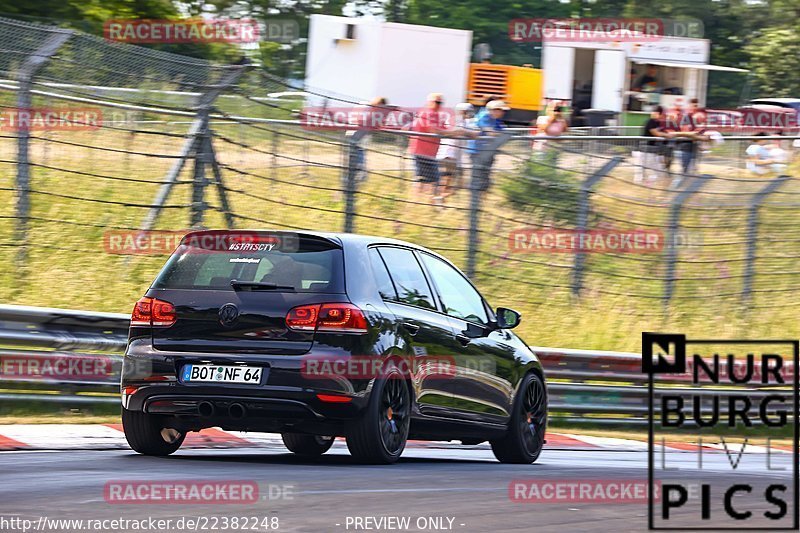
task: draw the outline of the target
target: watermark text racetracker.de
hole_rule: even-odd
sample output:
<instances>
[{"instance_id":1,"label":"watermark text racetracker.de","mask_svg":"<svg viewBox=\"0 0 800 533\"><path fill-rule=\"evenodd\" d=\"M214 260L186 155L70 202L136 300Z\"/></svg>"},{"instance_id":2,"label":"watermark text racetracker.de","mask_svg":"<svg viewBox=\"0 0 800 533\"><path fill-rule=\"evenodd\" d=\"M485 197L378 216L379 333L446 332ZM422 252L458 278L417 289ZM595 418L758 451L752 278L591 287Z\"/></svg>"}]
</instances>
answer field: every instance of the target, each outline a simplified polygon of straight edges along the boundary
<instances>
[{"instance_id":1,"label":"watermark text racetracker.de","mask_svg":"<svg viewBox=\"0 0 800 533\"><path fill-rule=\"evenodd\" d=\"M638 254L659 253L672 247L688 248L699 244L700 235L677 232L669 239L662 230L654 229L604 229L582 230L551 228L547 229L521 228L509 232L509 250L515 253L625 253Z\"/></svg>"},{"instance_id":2,"label":"watermark text racetracker.de","mask_svg":"<svg viewBox=\"0 0 800 533\"><path fill-rule=\"evenodd\" d=\"M55 107L51 108L39 107L26 108L0 107L0 131L50 131L95 130L103 126L103 112L101 108L81 107Z\"/></svg>"},{"instance_id":3,"label":"watermark text racetracker.de","mask_svg":"<svg viewBox=\"0 0 800 533\"><path fill-rule=\"evenodd\" d=\"M263 487L253 480L198 480L178 481L121 480L107 482L104 487L104 499L106 503L126 505L139 504L174 504L178 505L195 504L221 504L225 505L244 504L253 504L265 499L293 499L294 486L290 485L269 485Z\"/></svg>"},{"instance_id":4,"label":"watermark text racetracker.de","mask_svg":"<svg viewBox=\"0 0 800 533\"><path fill-rule=\"evenodd\" d=\"M401 370L397 375L401 379L407 375L436 377L442 379L450 379L460 376L482 376L493 375L496 371L496 363L494 357L483 357L472 354L468 356L427 354L424 347L417 347L413 355L392 357L392 361ZM382 357L371 355L342 356L337 354L317 354L302 356L300 364L301 375L308 380L322 380L342 377L355 380L370 380L383 375L386 362Z\"/></svg>"},{"instance_id":5,"label":"watermark text racetracker.de","mask_svg":"<svg viewBox=\"0 0 800 533\"><path fill-rule=\"evenodd\" d=\"M181 244L192 247L195 252L213 253L218 252L251 252L278 251L289 252L297 250L298 236L292 233L268 234L248 230L226 232L181 230L109 230L104 232L102 243L105 253L117 255L169 255Z\"/></svg>"},{"instance_id":6,"label":"watermark text racetracker.de","mask_svg":"<svg viewBox=\"0 0 800 533\"><path fill-rule=\"evenodd\" d=\"M309 106L304 108L300 114L300 120L304 128L309 129L336 130L340 129L391 130L401 130L410 128L419 120L425 120L428 124L440 129L451 129L455 123L455 113L453 109L441 108L434 112L426 108L402 108L395 106L381 106L357 105L343 107Z\"/></svg>"},{"instance_id":7,"label":"watermark text racetracker.de","mask_svg":"<svg viewBox=\"0 0 800 533\"><path fill-rule=\"evenodd\" d=\"M46 380L79 381L86 380L107 381L109 377L115 376L119 365L118 361L111 357L102 355L47 353L8 353L0 355L0 378L4 380L22 380L31 381Z\"/></svg>"},{"instance_id":8,"label":"watermark text racetracker.de","mask_svg":"<svg viewBox=\"0 0 800 533\"><path fill-rule=\"evenodd\" d=\"M289 43L300 37L299 23L290 19L269 19L260 22L254 19L208 18L192 18L188 19L111 19L104 22L104 36L107 40L126 43L143 44L171 43L176 44L199 43L221 43L244 44L266 41Z\"/></svg>"},{"instance_id":9,"label":"watermark text racetracker.de","mask_svg":"<svg viewBox=\"0 0 800 533\"><path fill-rule=\"evenodd\" d=\"M648 502L648 485L646 479L517 479L511 481L508 487L508 496L511 501L517 503L542 503L546 504L587 503L642 504Z\"/></svg>"},{"instance_id":10,"label":"watermark text racetracker.de","mask_svg":"<svg viewBox=\"0 0 800 533\"><path fill-rule=\"evenodd\" d=\"M696 19L685 19L679 20L655 18L519 18L510 20L508 28L509 38L514 42L629 42L636 43L660 41L666 37L701 38L703 34L703 23Z\"/></svg>"}]
</instances>

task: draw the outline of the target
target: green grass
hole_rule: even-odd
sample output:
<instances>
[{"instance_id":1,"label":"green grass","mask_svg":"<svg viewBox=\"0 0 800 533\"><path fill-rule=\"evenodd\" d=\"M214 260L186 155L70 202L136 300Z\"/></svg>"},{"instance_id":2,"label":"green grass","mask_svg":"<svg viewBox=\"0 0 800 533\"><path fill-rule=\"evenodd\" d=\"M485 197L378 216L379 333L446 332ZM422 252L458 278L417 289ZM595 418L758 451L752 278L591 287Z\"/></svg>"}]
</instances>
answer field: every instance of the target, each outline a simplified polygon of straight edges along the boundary
<instances>
[{"instance_id":1,"label":"green grass","mask_svg":"<svg viewBox=\"0 0 800 533\"><path fill-rule=\"evenodd\" d=\"M499 156L492 186L482 202L480 250L475 281L491 304L513 307L524 314L519 332L529 344L584 349L639 350L642 331L677 331L692 337L798 338L794 290L799 281L794 256L800 254L799 223L792 209L775 205L763 207L759 254L754 285L756 292L747 310L739 298L718 295L741 292L746 212L739 208L715 209L714 202L758 190L763 184L744 181L735 147L723 145L707 158L701 169L730 179L711 183L692 200L683 217L684 228L703 245L679 250L678 276L672 304L666 309L661 298L665 287L664 254L617 255L588 254L583 295L579 300L570 295L572 254L515 253L509 249L509 232L521 227L554 224L547 207L528 208L506 197L509 183L520 179L522 161L529 154L529 142L507 147L511 155ZM128 313L167 259L164 255L114 255L103 249L104 234L116 226L139 228L148 209L68 199L56 194L116 202L151 204L173 159L114 153L35 139L30 150L37 165L149 181L141 183L105 179L34 166L32 188L43 193L33 193L25 260L18 264L21 241L16 240L13 217L15 197L12 191L0 190L0 262L0 302ZM240 192L229 193L235 213L263 221L236 220L240 228L296 228L341 231L345 204L339 191L342 159L340 148L319 132L270 126L259 129L237 125L216 127L222 135L255 148L249 150L217 139L215 146L221 163L258 176L223 171L227 186ZM402 238L431 247L464 267L469 227L469 191L459 191L443 209L422 204L430 200L412 193L410 163L401 158L403 146L390 137L388 141L372 144L368 156L371 173L356 201L356 232ZM667 221L670 192L632 185L633 170L625 163L599 184L592 202L594 227L634 228L663 227ZM37 136L59 141L174 156L184 139L104 130L96 132L36 132ZM189 226L190 169L185 169L167 202L174 207L162 211L155 228L181 230ZM582 153L561 158L560 166L577 181L606 161ZM12 163L0 163L0 188L13 188L16 169ZM0 161L15 160L15 140L0 138ZM225 225L220 211L207 211L204 222L208 228ZM607 147L604 153L628 155L628 149ZM781 189L787 193L800 193L794 180ZM213 205L220 205L216 191L209 189L207 199ZM185 133L186 125L169 126L172 133ZM62 221L95 224L91 228ZM270 155L276 147L281 156Z\"/></svg>"}]
</instances>

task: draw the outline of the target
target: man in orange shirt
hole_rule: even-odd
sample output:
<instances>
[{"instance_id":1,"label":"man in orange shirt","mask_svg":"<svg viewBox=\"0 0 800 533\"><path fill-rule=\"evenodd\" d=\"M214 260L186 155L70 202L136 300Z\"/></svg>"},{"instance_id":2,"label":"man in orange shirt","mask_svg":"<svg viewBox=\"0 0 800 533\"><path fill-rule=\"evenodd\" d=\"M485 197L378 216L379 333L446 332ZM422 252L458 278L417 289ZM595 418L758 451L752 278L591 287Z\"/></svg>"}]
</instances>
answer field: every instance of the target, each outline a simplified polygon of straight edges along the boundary
<instances>
[{"instance_id":1,"label":"man in orange shirt","mask_svg":"<svg viewBox=\"0 0 800 533\"><path fill-rule=\"evenodd\" d=\"M441 197L437 195L440 178L439 165L437 158L440 142L440 138L431 136L412 136L409 145L409 152L413 155L415 164L415 173L417 177L417 182L416 186L421 193L432 195L434 202L441 201ZM442 135L447 134L446 116L443 110L444 99L442 93L432 93L428 95L425 109L418 113L411 126L411 130L415 132Z\"/></svg>"}]
</instances>

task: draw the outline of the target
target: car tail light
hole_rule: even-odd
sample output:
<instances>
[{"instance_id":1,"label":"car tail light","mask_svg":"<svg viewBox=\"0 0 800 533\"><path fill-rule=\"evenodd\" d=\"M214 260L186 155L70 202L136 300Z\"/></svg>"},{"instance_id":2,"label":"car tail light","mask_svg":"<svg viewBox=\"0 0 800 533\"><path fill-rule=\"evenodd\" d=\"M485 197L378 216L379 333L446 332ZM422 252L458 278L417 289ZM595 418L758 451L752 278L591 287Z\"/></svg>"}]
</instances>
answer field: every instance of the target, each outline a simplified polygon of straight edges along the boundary
<instances>
[{"instance_id":1,"label":"car tail light","mask_svg":"<svg viewBox=\"0 0 800 533\"><path fill-rule=\"evenodd\" d=\"M130 325L133 327L168 327L173 325L176 321L176 315L174 306L170 303L162 300L148 297L142 297L136 304L132 313Z\"/></svg>"},{"instance_id":2,"label":"car tail light","mask_svg":"<svg viewBox=\"0 0 800 533\"><path fill-rule=\"evenodd\" d=\"M323 304L320 309L317 327L317 331L347 332L358 333L367 333L367 328L366 319L362 311L354 305L350 304Z\"/></svg>"},{"instance_id":3,"label":"car tail light","mask_svg":"<svg viewBox=\"0 0 800 533\"><path fill-rule=\"evenodd\" d=\"M289 311L286 317L286 324L289 329L305 331L313 331L315 330L319 313L319 305L304 305L293 308Z\"/></svg>"},{"instance_id":4,"label":"car tail light","mask_svg":"<svg viewBox=\"0 0 800 533\"><path fill-rule=\"evenodd\" d=\"M291 309L286 316L286 324L289 329L303 331L312 331L342 333L367 333L367 323L364 314L357 306L347 303L327 303L325 304L303 305Z\"/></svg>"}]
</instances>

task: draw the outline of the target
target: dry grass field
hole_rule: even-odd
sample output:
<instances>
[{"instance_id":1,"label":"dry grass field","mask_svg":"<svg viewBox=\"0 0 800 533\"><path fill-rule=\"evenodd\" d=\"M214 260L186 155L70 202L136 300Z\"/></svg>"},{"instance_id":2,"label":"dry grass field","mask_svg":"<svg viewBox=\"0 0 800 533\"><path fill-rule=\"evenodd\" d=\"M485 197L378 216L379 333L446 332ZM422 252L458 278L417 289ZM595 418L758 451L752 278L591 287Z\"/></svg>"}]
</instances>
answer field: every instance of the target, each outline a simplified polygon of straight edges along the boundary
<instances>
[{"instance_id":1,"label":"dry grass field","mask_svg":"<svg viewBox=\"0 0 800 533\"><path fill-rule=\"evenodd\" d=\"M520 332L529 344L614 350L638 350L642 331L679 331L695 337L800 337L794 292L800 279L795 263L800 254L800 225L793 204L800 190L794 178L763 203L757 245L752 300L742 302L747 235L748 204L770 177L754 179L743 170L742 145L730 142L704 156L698 172L715 176L686 202L681 219L682 244L677 251L674 296L667 309L664 305L666 251L646 254L587 254L583 296L577 300L570 295L573 253L519 253L510 247L509 234L522 227L565 227L542 203L526 208L508 200L530 157L530 140L510 142L496 160L492 183L482 202L476 283L492 304L514 307L524 314ZM167 257L163 255L122 255L110 252L105 245L109 232L139 229L180 147L188 124L150 124L145 129L174 136L128 132L113 127L90 131L33 132L31 214L24 261L19 263L20 243L14 231L16 141L11 133L0 140L0 300L7 303L124 312L141 296ZM330 133L285 126L218 125L215 145L238 228L298 228L341 232L344 219L341 139ZM459 190L442 206L435 206L412 190L412 162L404 157L404 140L382 133L371 138L367 154L369 174L356 195L356 232L402 238L431 247L464 267L469 233L469 190ZM635 183L630 144L572 143L557 163L563 179L577 183L617 154L624 159L594 190L590 223L595 228L664 230L675 193L668 177L648 185ZM187 229L191 199L191 168L185 168L154 227L165 230ZM224 226L217 190L209 186L205 197L212 207L204 215L205 227Z\"/></svg>"}]
</instances>

